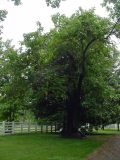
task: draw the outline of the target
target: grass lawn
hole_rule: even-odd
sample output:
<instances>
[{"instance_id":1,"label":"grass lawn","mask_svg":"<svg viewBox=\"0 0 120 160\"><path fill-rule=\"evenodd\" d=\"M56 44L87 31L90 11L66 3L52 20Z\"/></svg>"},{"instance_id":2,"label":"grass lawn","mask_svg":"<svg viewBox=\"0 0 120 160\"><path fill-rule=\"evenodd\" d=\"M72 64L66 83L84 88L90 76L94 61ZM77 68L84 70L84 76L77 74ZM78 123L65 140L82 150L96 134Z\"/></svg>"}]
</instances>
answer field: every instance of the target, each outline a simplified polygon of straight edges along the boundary
<instances>
[{"instance_id":1,"label":"grass lawn","mask_svg":"<svg viewBox=\"0 0 120 160\"><path fill-rule=\"evenodd\" d=\"M86 156L102 145L106 140L109 136L107 135L97 136L93 136L82 139L64 139L57 135L44 134L40 134L38 133L36 134L19 135L5 136L1 136L0 139L0 160L84 160Z\"/></svg>"},{"instance_id":2,"label":"grass lawn","mask_svg":"<svg viewBox=\"0 0 120 160\"><path fill-rule=\"evenodd\" d=\"M120 131L118 131L115 129L107 129L101 130L100 128L97 132L96 130L95 133L104 134L106 134L111 135L109 134L114 135L112 134L116 135L114 134L120 134Z\"/></svg>"}]
</instances>

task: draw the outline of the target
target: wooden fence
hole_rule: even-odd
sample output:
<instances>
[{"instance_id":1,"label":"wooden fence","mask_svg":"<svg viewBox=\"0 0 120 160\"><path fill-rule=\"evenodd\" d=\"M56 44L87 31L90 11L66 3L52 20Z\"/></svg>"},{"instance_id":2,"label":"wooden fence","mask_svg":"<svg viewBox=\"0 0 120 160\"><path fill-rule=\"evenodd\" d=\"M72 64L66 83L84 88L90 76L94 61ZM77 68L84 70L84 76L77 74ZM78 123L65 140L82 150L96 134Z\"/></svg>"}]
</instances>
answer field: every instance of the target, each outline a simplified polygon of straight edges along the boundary
<instances>
[{"instance_id":1,"label":"wooden fence","mask_svg":"<svg viewBox=\"0 0 120 160\"><path fill-rule=\"evenodd\" d=\"M108 125L103 128L108 129L120 130L120 124L110 124Z\"/></svg>"},{"instance_id":2,"label":"wooden fence","mask_svg":"<svg viewBox=\"0 0 120 160\"><path fill-rule=\"evenodd\" d=\"M59 126L60 125L56 123L52 124L53 123L49 124L51 123L46 124L40 123L22 122L7 122L3 121L5 122L0 122L0 135L12 134L23 133L31 133L35 132L48 133L55 133L60 131Z\"/></svg>"},{"instance_id":3,"label":"wooden fence","mask_svg":"<svg viewBox=\"0 0 120 160\"><path fill-rule=\"evenodd\" d=\"M2 121L4 122L0 122L0 135L14 134L21 133L21 134L24 133L32 133L36 132L47 133L55 133L60 132L61 125L57 123L45 123L29 122L8 122ZM113 129L118 130L116 129L120 128L120 124L119 126L119 128L117 124L112 124L104 127L106 129Z\"/></svg>"}]
</instances>

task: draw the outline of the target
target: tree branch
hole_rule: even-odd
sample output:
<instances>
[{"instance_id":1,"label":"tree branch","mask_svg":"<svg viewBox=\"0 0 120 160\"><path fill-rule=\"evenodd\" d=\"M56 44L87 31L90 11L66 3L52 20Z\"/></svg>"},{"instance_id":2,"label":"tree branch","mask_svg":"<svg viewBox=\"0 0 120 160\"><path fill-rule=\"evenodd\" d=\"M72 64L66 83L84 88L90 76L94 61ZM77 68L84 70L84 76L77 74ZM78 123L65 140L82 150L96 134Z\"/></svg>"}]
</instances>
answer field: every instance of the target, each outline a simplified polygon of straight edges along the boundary
<instances>
[{"instance_id":1,"label":"tree branch","mask_svg":"<svg viewBox=\"0 0 120 160\"><path fill-rule=\"evenodd\" d=\"M113 32L114 34L114 30L118 23L119 23L120 19L119 17L118 19L114 25L113 26L110 32L109 33L104 39L108 39L111 35Z\"/></svg>"}]
</instances>

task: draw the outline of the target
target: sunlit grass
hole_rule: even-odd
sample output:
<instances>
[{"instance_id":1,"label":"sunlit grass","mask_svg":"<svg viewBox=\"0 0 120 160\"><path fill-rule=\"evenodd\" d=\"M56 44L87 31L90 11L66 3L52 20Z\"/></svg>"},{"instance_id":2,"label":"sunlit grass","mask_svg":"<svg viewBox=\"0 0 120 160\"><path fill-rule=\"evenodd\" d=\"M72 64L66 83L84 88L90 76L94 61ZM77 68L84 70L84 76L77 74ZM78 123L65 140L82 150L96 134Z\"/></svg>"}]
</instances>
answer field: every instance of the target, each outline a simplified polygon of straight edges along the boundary
<instances>
[{"instance_id":1,"label":"sunlit grass","mask_svg":"<svg viewBox=\"0 0 120 160\"><path fill-rule=\"evenodd\" d=\"M103 129L105 130L99 129L98 131L94 131L94 133L99 134L113 135L120 134L120 131L116 130L118 129Z\"/></svg>"},{"instance_id":2,"label":"sunlit grass","mask_svg":"<svg viewBox=\"0 0 120 160\"><path fill-rule=\"evenodd\" d=\"M0 137L0 160L84 160L86 156L102 145L106 140L108 136L93 136L87 137L83 139L68 139L62 138L58 135L42 134L36 134L16 135L10 136L6 136Z\"/></svg>"}]
</instances>

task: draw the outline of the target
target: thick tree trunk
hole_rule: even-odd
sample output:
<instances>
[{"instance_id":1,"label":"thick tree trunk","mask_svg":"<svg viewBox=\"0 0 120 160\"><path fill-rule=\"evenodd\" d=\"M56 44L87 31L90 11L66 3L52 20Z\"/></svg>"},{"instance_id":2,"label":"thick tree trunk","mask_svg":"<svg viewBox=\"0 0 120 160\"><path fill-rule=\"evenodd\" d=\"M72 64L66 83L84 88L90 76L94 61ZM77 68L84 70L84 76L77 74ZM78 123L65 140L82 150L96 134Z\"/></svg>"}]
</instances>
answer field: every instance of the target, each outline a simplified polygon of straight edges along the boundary
<instances>
[{"instance_id":1,"label":"thick tree trunk","mask_svg":"<svg viewBox=\"0 0 120 160\"><path fill-rule=\"evenodd\" d=\"M80 119L82 115L82 103L83 99L82 86L85 75L85 71L86 59L87 55L86 55L88 50L90 47L96 40L95 38L91 39L90 41L83 50L82 55L82 61L80 66L82 67L78 69L80 70L80 72L78 78L79 78L78 83L78 84L74 93L70 96L69 97L68 95L69 99L67 103L66 110L66 116L63 127L62 135L68 137L76 137L80 136L80 134L78 130L79 128Z\"/></svg>"},{"instance_id":2,"label":"thick tree trunk","mask_svg":"<svg viewBox=\"0 0 120 160\"><path fill-rule=\"evenodd\" d=\"M81 74L79 79L78 86L76 90L70 98L69 96L69 99L66 105L66 114L63 127L62 135L66 137L80 137L81 135L78 129L79 129L81 114L82 116L82 97L83 99L82 90L82 83L84 76L84 74Z\"/></svg>"},{"instance_id":3,"label":"thick tree trunk","mask_svg":"<svg viewBox=\"0 0 120 160\"><path fill-rule=\"evenodd\" d=\"M75 137L80 135L78 131L79 125L78 116L78 112L79 114L77 107L75 106L69 106L66 111L66 117L64 123L62 134L63 136L68 137Z\"/></svg>"}]
</instances>

